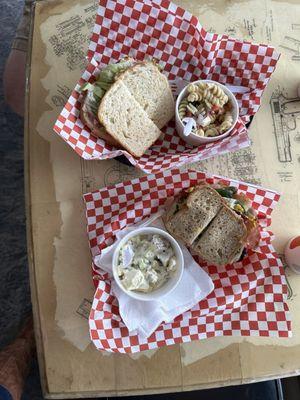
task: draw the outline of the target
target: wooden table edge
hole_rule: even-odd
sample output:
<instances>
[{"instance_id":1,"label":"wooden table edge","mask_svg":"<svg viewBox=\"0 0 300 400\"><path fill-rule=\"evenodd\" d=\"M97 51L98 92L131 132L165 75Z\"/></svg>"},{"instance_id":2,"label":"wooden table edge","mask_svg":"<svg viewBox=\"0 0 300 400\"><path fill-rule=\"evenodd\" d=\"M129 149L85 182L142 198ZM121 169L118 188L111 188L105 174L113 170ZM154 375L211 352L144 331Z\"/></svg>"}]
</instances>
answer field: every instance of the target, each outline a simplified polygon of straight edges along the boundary
<instances>
[{"instance_id":1,"label":"wooden table edge","mask_svg":"<svg viewBox=\"0 0 300 400\"><path fill-rule=\"evenodd\" d=\"M30 138L29 127L30 119L29 115L30 111L30 100L29 95L31 72L31 63L32 49L36 2L34 1L32 5L30 24L30 30L28 42L28 47L26 65L25 105L24 120L24 181L25 203L26 230L27 254L30 286L32 309L37 356L38 361L41 385L43 394L45 398L49 395L45 364L46 364L44 355L42 337L41 325L40 321L35 270L33 239L32 227L31 204L30 168Z\"/></svg>"}]
</instances>

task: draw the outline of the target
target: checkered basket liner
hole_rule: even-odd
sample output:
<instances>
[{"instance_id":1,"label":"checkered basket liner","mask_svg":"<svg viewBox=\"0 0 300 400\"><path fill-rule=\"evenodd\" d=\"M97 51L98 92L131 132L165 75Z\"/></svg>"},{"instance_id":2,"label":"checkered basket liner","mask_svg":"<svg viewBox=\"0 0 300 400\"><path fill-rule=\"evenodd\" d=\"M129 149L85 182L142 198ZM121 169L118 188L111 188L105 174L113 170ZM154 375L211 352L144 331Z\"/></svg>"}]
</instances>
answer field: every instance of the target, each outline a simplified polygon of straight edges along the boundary
<instances>
[{"instance_id":1,"label":"checkered basket liner","mask_svg":"<svg viewBox=\"0 0 300 400\"><path fill-rule=\"evenodd\" d=\"M135 0L100 0L95 23L88 51L88 65L57 120L53 129L84 159L96 159L100 160L125 155L132 164L147 173L156 173L165 169L177 167L185 163L190 163L246 147L250 144L245 124L258 110L263 92L275 68L279 55L271 46L257 44L207 32L201 26L197 18L185 10L166 0L145 1ZM163 139L159 140L140 158L134 158L127 151L115 148L101 139L94 137L87 126L84 126L80 118L81 99L80 86L87 81L93 82L100 69L112 62L116 62L127 54L138 60L143 60L148 57L155 57L163 68L163 72L171 80L181 78L190 81L200 79L210 79L226 84L249 87L249 92L236 95L240 109L240 117L230 136L222 140L197 147L192 147L181 140L176 132L173 120L163 130Z\"/></svg>"},{"instance_id":2,"label":"checkered basket liner","mask_svg":"<svg viewBox=\"0 0 300 400\"><path fill-rule=\"evenodd\" d=\"M255 251L249 251L243 261L222 267L218 267L201 262L196 255L194 258L212 278L215 289L209 296L191 309L175 319L172 323L164 323L146 340L139 337L134 332L130 333L122 321L119 314L118 303L111 290L111 283L107 275L93 265L95 281L97 285L89 320L91 338L97 349L123 353L132 353L164 346L215 336L227 336L231 335L254 336L287 337L291 336L291 324L287 303L287 289L283 266L271 243L273 234L267 229L271 222L271 213L280 196L276 192L252 185L221 177L213 176L191 170L182 173L178 168L153 175L149 175L112 186L106 187L84 196L87 217L89 242L93 258L114 241L115 233L131 224L137 223L156 212L165 204L166 200L176 195L182 190L201 182L229 184L238 188L239 192L247 195L252 201L252 205L257 212L261 231L261 238L259 246Z\"/></svg>"}]
</instances>

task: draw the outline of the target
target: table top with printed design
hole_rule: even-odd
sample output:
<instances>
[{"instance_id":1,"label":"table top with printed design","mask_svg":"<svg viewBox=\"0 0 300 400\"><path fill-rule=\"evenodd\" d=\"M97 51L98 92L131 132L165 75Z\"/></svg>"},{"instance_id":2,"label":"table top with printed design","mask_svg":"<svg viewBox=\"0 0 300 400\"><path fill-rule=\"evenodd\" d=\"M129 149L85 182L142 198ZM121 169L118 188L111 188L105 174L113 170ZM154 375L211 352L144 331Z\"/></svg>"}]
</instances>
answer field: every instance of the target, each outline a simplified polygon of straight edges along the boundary
<instances>
[{"instance_id":1,"label":"table top with printed design","mask_svg":"<svg viewBox=\"0 0 300 400\"><path fill-rule=\"evenodd\" d=\"M55 121L85 67L85 58L98 2L90 0L43 0L36 3L32 27L31 55L28 64L27 111L25 135L28 242L32 296L39 362L44 393L47 398L99 397L174 392L250 382L298 374L300 369L299 304L300 278L286 268L289 292L288 302L292 317L293 338L220 337L200 340L133 354L114 354L97 351L89 339L87 318L94 292L90 271L91 257L86 234L86 221L82 194L109 185L142 176L144 172L113 160L91 161L83 160L51 130ZM181 0L176 3L196 15L207 31L224 33L239 38L273 45L281 54L280 61L263 97L262 105L250 127L251 147L190 165L192 168L262 185L284 193L273 214L272 229L276 236L274 244L279 253L283 252L284 245L291 236L296 235L300 223L299 200L299 162L300 158L299 123L300 112L295 83L300 82L299 67L300 24L295 17L300 8L296 1L266 1L262 8L260 0L240 1Z\"/></svg>"}]
</instances>

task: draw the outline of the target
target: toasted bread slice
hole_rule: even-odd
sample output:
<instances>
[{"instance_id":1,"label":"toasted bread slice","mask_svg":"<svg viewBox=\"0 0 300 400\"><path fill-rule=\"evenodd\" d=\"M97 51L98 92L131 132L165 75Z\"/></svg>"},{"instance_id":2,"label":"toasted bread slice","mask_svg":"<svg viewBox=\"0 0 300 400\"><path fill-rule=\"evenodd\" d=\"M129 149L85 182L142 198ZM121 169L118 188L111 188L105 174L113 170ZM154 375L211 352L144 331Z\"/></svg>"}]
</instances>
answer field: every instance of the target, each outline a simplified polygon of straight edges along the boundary
<instances>
[{"instance_id":1,"label":"toasted bread slice","mask_svg":"<svg viewBox=\"0 0 300 400\"><path fill-rule=\"evenodd\" d=\"M136 157L141 157L152 144L159 138L161 131L148 116L141 106L132 95L122 80L118 79L105 94L98 110L98 117L100 122L105 128L108 133L123 147Z\"/></svg>"},{"instance_id":2,"label":"toasted bread slice","mask_svg":"<svg viewBox=\"0 0 300 400\"><path fill-rule=\"evenodd\" d=\"M140 104L147 114L148 116L158 127L160 129L170 121L174 115L175 111L175 105L174 100L167 78L160 72L158 67L152 62L141 62L128 69L118 77L118 80L122 80L136 101Z\"/></svg>"},{"instance_id":3,"label":"toasted bread slice","mask_svg":"<svg viewBox=\"0 0 300 400\"><path fill-rule=\"evenodd\" d=\"M242 218L228 207L224 205L210 224L200 237L191 247L199 256L208 262L217 265L225 265L231 263L236 260L237 254L241 253L247 233L247 230Z\"/></svg>"},{"instance_id":4,"label":"toasted bread slice","mask_svg":"<svg viewBox=\"0 0 300 400\"><path fill-rule=\"evenodd\" d=\"M190 193L185 202L178 211L176 208L177 200L172 206L165 216L164 220L167 230L173 235L185 242L190 247L197 238L217 214L224 204L221 196L211 187L204 185L196 187L192 193Z\"/></svg>"}]
</instances>

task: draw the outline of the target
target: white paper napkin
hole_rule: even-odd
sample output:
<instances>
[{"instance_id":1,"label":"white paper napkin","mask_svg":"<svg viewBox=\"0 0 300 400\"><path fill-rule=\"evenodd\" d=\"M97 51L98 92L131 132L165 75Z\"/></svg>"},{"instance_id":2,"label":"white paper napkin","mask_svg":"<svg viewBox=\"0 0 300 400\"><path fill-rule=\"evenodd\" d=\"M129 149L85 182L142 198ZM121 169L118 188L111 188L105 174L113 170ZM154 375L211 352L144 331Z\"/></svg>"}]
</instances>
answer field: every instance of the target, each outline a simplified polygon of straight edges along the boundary
<instances>
[{"instance_id":1,"label":"white paper napkin","mask_svg":"<svg viewBox=\"0 0 300 400\"><path fill-rule=\"evenodd\" d=\"M163 212L160 212L141 223L120 231L116 235L116 240L114 244L104 249L100 255L94 257L94 261L95 265L110 274L112 281L112 289L114 294L118 300L120 316L130 332L135 332L142 338L147 338L153 333L162 322L171 322L179 315L190 309L209 294L214 288L213 282L206 272L197 264L185 246L181 243L179 243L183 252L184 260L184 271L181 280L175 289L169 294L165 296L158 301L140 301L132 298L121 290L112 277L112 257L115 249L122 238L128 233L138 227L145 226L154 226L166 230L163 222L160 217Z\"/></svg>"}]
</instances>

